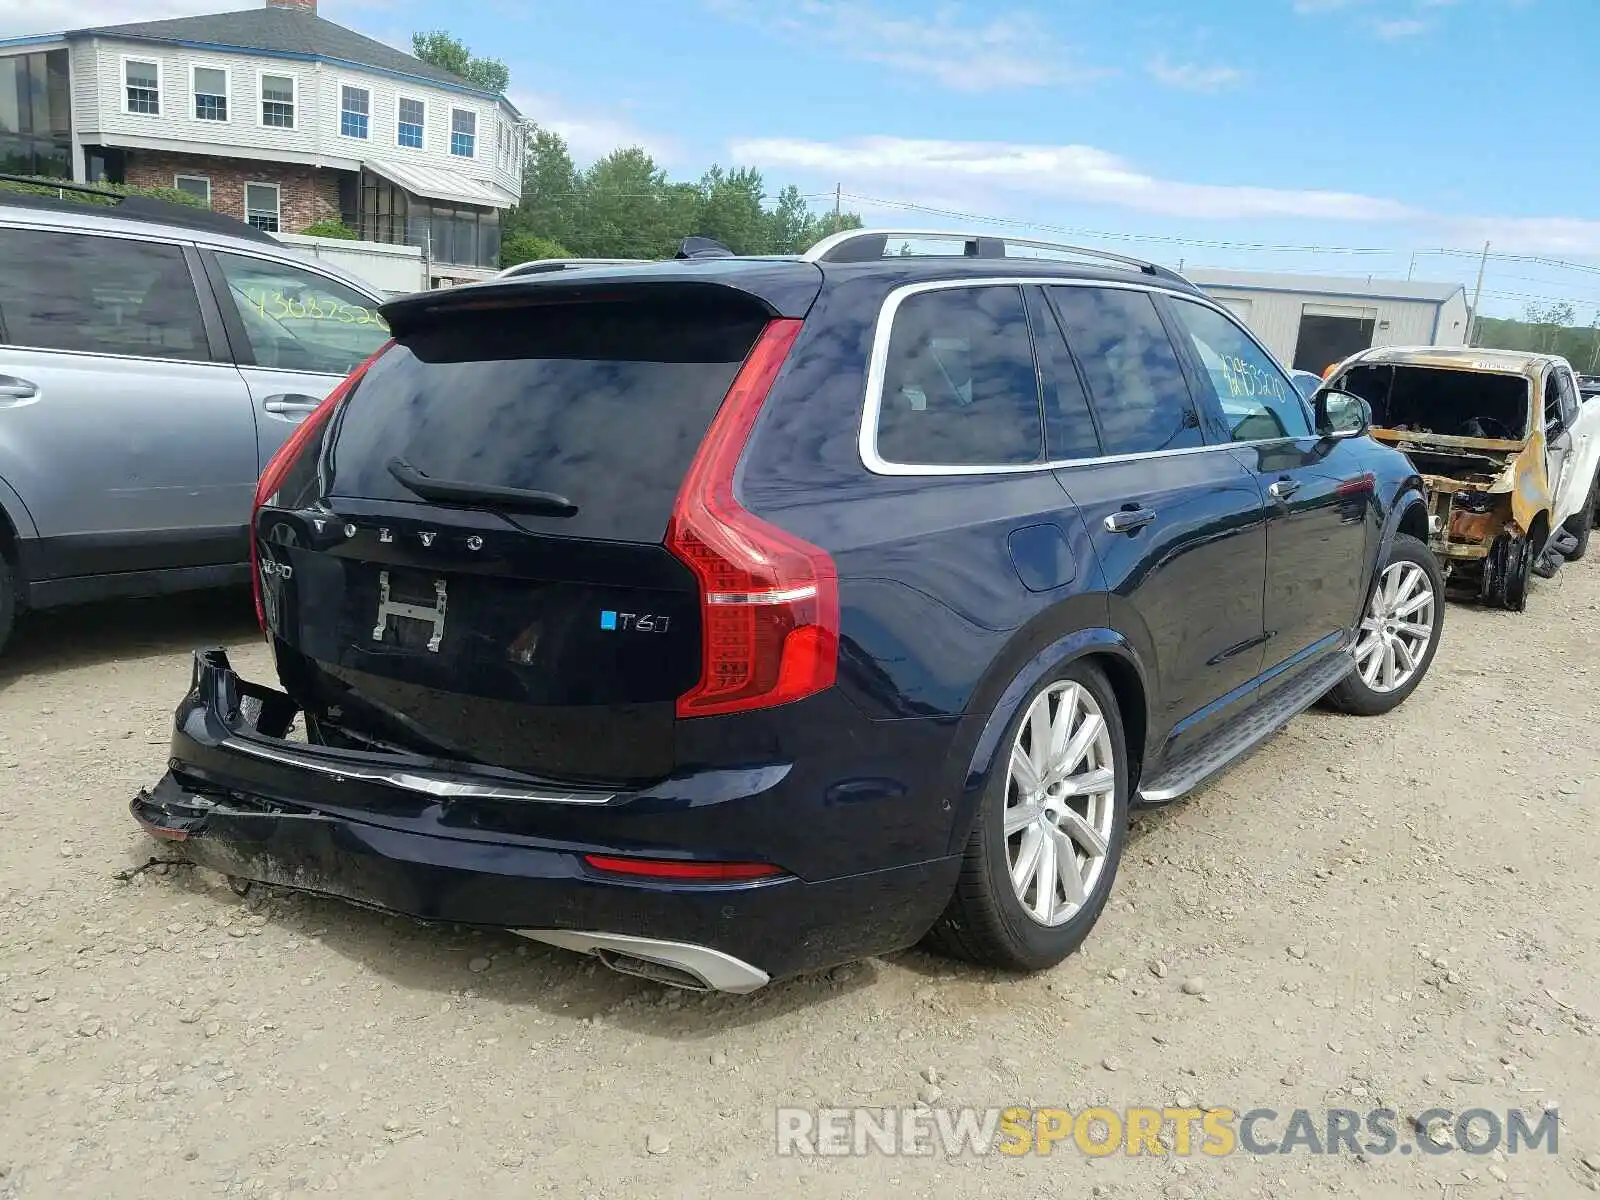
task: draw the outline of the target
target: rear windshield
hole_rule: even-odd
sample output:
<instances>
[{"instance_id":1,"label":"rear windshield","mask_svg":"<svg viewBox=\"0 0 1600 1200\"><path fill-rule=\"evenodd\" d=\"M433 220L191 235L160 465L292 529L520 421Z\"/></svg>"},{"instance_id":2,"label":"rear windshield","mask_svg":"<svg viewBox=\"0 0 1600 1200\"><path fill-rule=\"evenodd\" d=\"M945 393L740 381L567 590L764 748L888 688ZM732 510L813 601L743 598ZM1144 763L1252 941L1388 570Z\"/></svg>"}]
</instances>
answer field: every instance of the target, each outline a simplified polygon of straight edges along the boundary
<instances>
[{"instance_id":1,"label":"rear windshield","mask_svg":"<svg viewBox=\"0 0 1600 1200\"><path fill-rule=\"evenodd\" d=\"M418 500L387 469L396 457L433 479L555 492L578 507L572 518L516 515L517 524L556 534L630 541L660 541L680 483L740 364L765 322L764 314L713 300L676 298L671 306L636 302L593 302L460 313L411 334L376 363L350 400L336 433L330 494L384 500Z\"/></svg>"},{"instance_id":2,"label":"rear windshield","mask_svg":"<svg viewBox=\"0 0 1600 1200\"><path fill-rule=\"evenodd\" d=\"M1522 439L1528 435L1529 381L1522 376L1426 367L1371 364L1353 367L1342 380L1342 389L1366 399L1373 409L1373 423L1376 427L1438 435L1512 439Z\"/></svg>"}]
</instances>

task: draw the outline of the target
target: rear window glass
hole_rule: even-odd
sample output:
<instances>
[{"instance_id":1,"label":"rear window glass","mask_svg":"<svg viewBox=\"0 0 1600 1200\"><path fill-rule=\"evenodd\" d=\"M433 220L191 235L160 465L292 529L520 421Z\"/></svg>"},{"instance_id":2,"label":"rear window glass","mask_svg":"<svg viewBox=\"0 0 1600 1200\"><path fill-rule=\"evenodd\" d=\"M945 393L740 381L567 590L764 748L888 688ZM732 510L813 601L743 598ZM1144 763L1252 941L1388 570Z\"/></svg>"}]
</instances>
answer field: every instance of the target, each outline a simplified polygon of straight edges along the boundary
<instances>
[{"instance_id":1,"label":"rear window glass","mask_svg":"<svg viewBox=\"0 0 1600 1200\"><path fill-rule=\"evenodd\" d=\"M1009 285L942 289L908 296L897 311L888 348L877 439L878 453L888 462L921 465L998 465L1031 463L1042 458L1043 442L1038 378L1020 289Z\"/></svg>"},{"instance_id":2,"label":"rear window glass","mask_svg":"<svg viewBox=\"0 0 1600 1200\"><path fill-rule=\"evenodd\" d=\"M337 428L331 494L385 500L417 501L387 470L396 457L435 480L558 492L579 508L570 519L517 514L516 524L565 535L634 541L660 541L682 478L741 363L765 322L763 314L710 301L678 298L675 303L593 302L461 313L413 334L381 358L354 393Z\"/></svg>"},{"instance_id":3,"label":"rear window glass","mask_svg":"<svg viewBox=\"0 0 1600 1200\"><path fill-rule=\"evenodd\" d=\"M1337 386L1369 402L1375 427L1438 435L1516 439L1528 436L1529 381L1522 376L1413 366L1366 364L1349 369Z\"/></svg>"}]
</instances>

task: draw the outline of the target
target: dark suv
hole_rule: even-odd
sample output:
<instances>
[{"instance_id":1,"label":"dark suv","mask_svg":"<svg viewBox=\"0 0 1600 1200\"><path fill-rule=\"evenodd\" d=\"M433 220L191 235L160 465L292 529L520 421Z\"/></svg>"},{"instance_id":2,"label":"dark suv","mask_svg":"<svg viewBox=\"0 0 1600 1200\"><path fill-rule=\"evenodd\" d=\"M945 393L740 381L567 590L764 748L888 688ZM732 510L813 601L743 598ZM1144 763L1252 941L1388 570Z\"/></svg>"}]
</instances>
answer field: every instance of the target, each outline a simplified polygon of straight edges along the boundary
<instances>
[{"instance_id":1,"label":"dark suv","mask_svg":"<svg viewBox=\"0 0 1600 1200\"><path fill-rule=\"evenodd\" d=\"M242 682L219 649L201 653L177 720L168 775L132 807L146 828L228 875L330 894L424 918L507 928L664 982L732 991L919 941L1008 969L1048 968L1076 948L1107 902L1132 805L1180 797L1321 697L1359 714L1393 709L1427 672L1442 625L1441 588L1418 477L1405 457L1366 438L1363 402L1327 391L1308 404L1249 332L1175 273L1088 250L1055 260L1007 254L1023 243L965 234L950 256L885 255L912 234L852 231L827 240L802 259L711 258L535 275L409 297L383 306L394 340L309 418L260 479L253 527L259 607L282 691Z\"/></svg>"}]
</instances>

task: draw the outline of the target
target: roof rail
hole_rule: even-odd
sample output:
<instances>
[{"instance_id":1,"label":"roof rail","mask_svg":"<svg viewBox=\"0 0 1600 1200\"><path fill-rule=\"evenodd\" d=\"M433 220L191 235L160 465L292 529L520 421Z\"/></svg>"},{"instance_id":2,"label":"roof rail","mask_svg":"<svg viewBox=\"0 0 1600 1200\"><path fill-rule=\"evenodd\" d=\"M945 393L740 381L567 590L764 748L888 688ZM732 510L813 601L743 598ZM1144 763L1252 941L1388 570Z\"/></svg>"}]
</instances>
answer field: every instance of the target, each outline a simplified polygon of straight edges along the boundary
<instances>
[{"instance_id":1,"label":"roof rail","mask_svg":"<svg viewBox=\"0 0 1600 1200\"><path fill-rule=\"evenodd\" d=\"M832 234L811 247L802 257L808 262L872 262L885 257L890 240L912 240L962 241L964 258L1008 258L1008 247L1050 250L1120 265L1154 276L1188 283L1176 272L1155 263L1093 248L1058 242L963 231L916 229L853 229Z\"/></svg>"},{"instance_id":2,"label":"roof rail","mask_svg":"<svg viewBox=\"0 0 1600 1200\"><path fill-rule=\"evenodd\" d=\"M162 224L280 245L271 235L225 213L136 194L132 195L78 183L5 173L0 173L0 183L23 184L38 191L24 192L0 188L0 205L40 208L58 212L83 212L90 202L66 198L65 192L117 201L101 206L105 215L120 219Z\"/></svg>"},{"instance_id":3,"label":"roof rail","mask_svg":"<svg viewBox=\"0 0 1600 1200\"><path fill-rule=\"evenodd\" d=\"M623 265L643 263L652 260L628 258L587 258L572 257L530 260L507 267L500 271L495 278L506 278L532 274L550 273L577 267L611 265Z\"/></svg>"}]
</instances>

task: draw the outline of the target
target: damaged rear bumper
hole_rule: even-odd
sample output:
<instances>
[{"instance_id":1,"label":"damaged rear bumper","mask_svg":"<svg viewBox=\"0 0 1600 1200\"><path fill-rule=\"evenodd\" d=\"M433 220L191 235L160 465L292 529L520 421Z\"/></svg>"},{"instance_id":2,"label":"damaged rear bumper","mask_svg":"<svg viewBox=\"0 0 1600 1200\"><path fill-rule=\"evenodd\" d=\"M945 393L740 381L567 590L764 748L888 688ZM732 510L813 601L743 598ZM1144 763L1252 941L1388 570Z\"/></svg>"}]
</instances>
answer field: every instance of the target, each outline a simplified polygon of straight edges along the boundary
<instances>
[{"instance_id":1,"label":"damaged rear bumper","mask_svg":"<svg viewBox=\"0 0 1600 1200\"><path fill-rule=\"evenodd\" d=\"M787 798L784 766L705 772L636 792L574 789L507 773L416 757L335 750L285 740L296 709L286 694L240 681L221 649L196 653L192 689L178 709L167 775L130 805L133 816L151 835L177 844L187 859L230 876L325 895L421 919L506 929L568 948L595 953L614 968L684 986L746 992L776 978L910 945L932 924L954 884L956 862L945 860L813 882L789 873L735 883L619 878L591 867L586 854L689 860L751 858L750 846L724 849L717 834L719 806L773 805L771 852L758 857L780 867ZM627 838L630 825L658 832L665 811L683 836L671 845Z\"/></svg>"}]
</instances>

